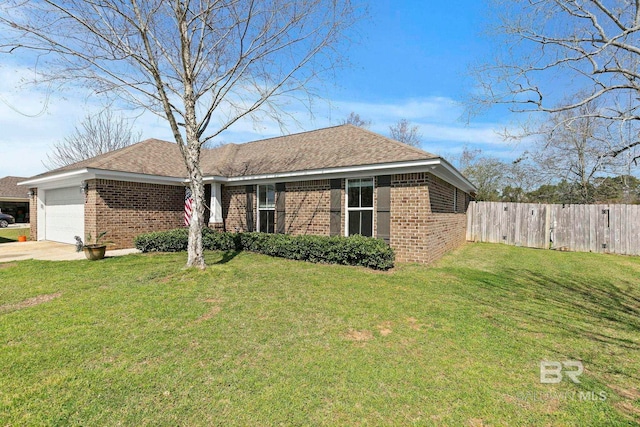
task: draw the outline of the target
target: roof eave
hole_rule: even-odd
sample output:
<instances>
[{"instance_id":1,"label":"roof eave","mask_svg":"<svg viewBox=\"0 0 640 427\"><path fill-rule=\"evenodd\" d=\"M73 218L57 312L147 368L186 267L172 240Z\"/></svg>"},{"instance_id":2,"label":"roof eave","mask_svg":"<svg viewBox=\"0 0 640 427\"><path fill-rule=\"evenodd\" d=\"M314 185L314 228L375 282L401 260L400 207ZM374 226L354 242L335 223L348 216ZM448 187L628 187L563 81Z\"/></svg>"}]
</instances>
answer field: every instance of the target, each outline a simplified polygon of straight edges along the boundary
<instances>
[{"instance_id":1,"label":"roof eave","mask_svg":"<svg viewBox=\"0 0 640 427\"><path fill-rule=\"evenodd\" d=\"M352 178L384 174L399 174L404 173L427 172L435 175L468 193L476 193L476 188L463 175L443 158L436 157L427 159L408 161L308 170L229 177L218 175L210 175L203 178L207 182L218 182L230 185L256 184L275 181L286 182L319 179ZM29 179L17 184L21 186L32 187L46 187L66 183L71 184L90 179L108 179L122 181L163 184L167 185L186 184L190 181L185 178L118 171L104 170L92 168L84 168L73 171L67 171L38 178Z\"/></svg>"},{"instance_id":2,"label":"roof eave","mask_svg":"<svg viewBox=\"0 0 640 427\"><path fill-rule=\"evenodd\" d=\"M27 202L29 201L29 197L28 197L25 192L25 197L5 196L0 196L0 201L5 202Z\"/></svg>"},{"instance_id":3,"label":"roof eave","mask_svg":"<svg viewBox=\"0 0 640 427\"><path fill-rule=\"evenodd\" d=\"M445 160L439 157L412 161L397 162L321 169L275 173L250 175L235 177L228 177L217 175L204 176L204 181L220 182L229 185L258 184L265 182L271 182L275 181L286 182L318 179L351 178L383 174L393 174L423 172L430 172L466 192L475 192L476 188L456 169Z\"/></svg>"},{"instance_id":4,"label":"roof eave","mask_svg":"<svg viewBox=\"0 0 640 427\"><path fill-rule=\"evenodd\" d=\"M189 181L185 178L129 172L97 169L95 168L83 168L77 170L48 175L40 178L29 179L18 184L22 186L37 187L48 186L54 184L68 182L77 182L90 179L105 179L146 183L171 184L182 184Z\"/></svg>"}]
</instances>

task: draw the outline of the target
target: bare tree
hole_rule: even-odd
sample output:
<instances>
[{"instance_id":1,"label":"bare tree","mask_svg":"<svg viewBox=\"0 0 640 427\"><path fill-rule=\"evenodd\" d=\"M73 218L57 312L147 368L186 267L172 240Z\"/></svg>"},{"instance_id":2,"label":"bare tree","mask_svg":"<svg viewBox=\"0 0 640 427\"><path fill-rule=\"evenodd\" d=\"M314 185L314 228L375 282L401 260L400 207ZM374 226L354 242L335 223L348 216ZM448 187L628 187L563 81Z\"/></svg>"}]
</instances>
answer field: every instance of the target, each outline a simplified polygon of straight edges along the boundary
<instances>
[{"instance_id":1,"label":"bare tree","mask_svg":"<svg viewBox=\"0 0 640 427\"><path fill-rule=\"evenodd\" d=\"M53 152L47 155L47 161L42 163L50 170L68 165L128 146L138 141L141 136L140 132L134 133L132 123L122 116L115 117L110 109L106 109L94 115L87 115L80 124L75 127L72 133L61 141L54 144Z\"/></svg>"},{"instance_id":2,"label":"bare tree","mask_svg":"<svg viewBox=\"0 0 640 427\"><path fill-rule=\"evenodd\" d=\"M204 226L204 187L200 159L202 145L218 135L243 117L255 117L260 112L282 121L283 106L293 98L306 100L315 95L313 84L321 74L334 66L346 40L342 35L357 19L361 12L348 0L275 0L267 1L245 0L174 0L87 1L81 0L26 2L22 0L5 0L0 3L0 52L31 55L42 80L89 84L97 93L116 96L130 105L151 111L167 120L186 166L194 199L194 215L190 225L187 266L205 267L201 231Z\"/></svg>"},{"instance_id":3,"label":"bare tree","mask_svg":"<svg viewBox=\"0 0 640 427\"><path fill-rule=\"evenodd\" d=\"M613 165L612 159L607 154L611 136L603 119L598 116L598 101L592 101L575 109L563 111L551 117L550 121L543 126L540 132L543 136L531 152L532 157L538 166L539 173L549 182L563 180L573 185L578 190L575 199L578 203L591 203L593 199L594 182L596 178L603 176L612 171Z\"/></svg>"},{"instance_id":4,"label":"bare tree","mask_svg":"<svg viewBox=\"0 0 640 427\"><path fill-rule=\"evenodd\" d=\"M421 135L419 131L419 126L415 125L411 125L409 121L405 119L401 119L395 124L390 127L390 134L391 138L401 142L415 147L419 147L421 142Z\"/></svg>"},{"instance_id":5,"label":"bare tree","mask_svg":"<svg viewBox=\"0 0 640 427\"><path fill-rule=\"evenodd\" d=\"M555 114L570 110L576 119L583 107L597 99L601 108L596 112L588 112L610 123L640 120L637 100L640 96L640 2L624 0L603 1L599 0L493 0L498 24L491 30L499 50L487 63L475 68L482 94L472 99L472 105L508 104L514 112L545 112ZM639 135L635 134L633 139L620 144L609 144L607 155L614 158L640 143ZM633 103L625 102L631 96Z\"/></svg>"},{"instance_id":6,"label":"bare tree","mask_svg":"<svg viewBox=\"0 0 640 427\"><path fill-rule=\"evenodd\" d=\"M461 173L469 179L477 187L476 199L482 201L495 201L499 200L500 193L504 186L505 182L505 171L506 167L505 163L495 157L483 155L481 149L471 149L464 147L463 151L460 155L457 162Z\"/></svg>"},{"instance_id":7,"label":"bare tree","mask_svg":"<svg viewBox=\"0 0 640 427\"><path fill-rule=\"evenodd\" d=\"M371 120L362 119L359 114L355 113L356 112L351 112L347 118L340 121L340 124L349 124L360 127L365 128L369 128L371 125Z\"/></svg>"}]
</instances>

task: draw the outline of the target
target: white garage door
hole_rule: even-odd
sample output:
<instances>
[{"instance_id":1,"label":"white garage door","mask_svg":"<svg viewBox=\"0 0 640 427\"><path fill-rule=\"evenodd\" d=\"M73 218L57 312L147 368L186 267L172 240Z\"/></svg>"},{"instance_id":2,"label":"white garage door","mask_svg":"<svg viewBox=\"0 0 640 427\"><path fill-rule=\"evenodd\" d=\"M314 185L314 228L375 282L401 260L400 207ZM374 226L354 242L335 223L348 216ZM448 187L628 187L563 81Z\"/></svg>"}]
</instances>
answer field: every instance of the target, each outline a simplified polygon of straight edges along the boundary
<instances>
[{"instance_id":1,"label":"white garage door","mask_svg":"<svg viewBox=\"0 0 640 427\"><path fill-rule=\"evenodd\" d=\"M84 195L81 191L80 186L70 187L50 190L46 190L45 195L45 240L67 243L75 243L74 236L80 236L84 241Z\"/></svg>"}]
</instances>

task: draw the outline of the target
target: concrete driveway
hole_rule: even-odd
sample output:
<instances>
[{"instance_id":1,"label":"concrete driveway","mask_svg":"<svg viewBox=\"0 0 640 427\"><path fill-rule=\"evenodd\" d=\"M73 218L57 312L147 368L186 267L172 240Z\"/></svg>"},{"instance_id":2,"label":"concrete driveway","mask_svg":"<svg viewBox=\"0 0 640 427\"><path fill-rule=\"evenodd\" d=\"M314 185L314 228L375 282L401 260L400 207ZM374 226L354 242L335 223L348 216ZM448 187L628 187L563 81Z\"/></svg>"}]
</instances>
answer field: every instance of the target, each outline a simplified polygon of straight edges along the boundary
<instances>
[{"instance_id":1,"label":"concrete driveway","mask_svg":"<svg viewBox=\"0 0 640 427\"><path fill-rule=\"evenodd\" d=\"M84 253L75 251L75 245L46 241L30 241L26 242L16 242L0 244L0 263L5 262L31 259L55 261L74 260L79 260L86 259ZM139 253L138 249L122 249L120 250L107 250L106 257L119 256L134 253Z\"/></svg>"}]
</instances>

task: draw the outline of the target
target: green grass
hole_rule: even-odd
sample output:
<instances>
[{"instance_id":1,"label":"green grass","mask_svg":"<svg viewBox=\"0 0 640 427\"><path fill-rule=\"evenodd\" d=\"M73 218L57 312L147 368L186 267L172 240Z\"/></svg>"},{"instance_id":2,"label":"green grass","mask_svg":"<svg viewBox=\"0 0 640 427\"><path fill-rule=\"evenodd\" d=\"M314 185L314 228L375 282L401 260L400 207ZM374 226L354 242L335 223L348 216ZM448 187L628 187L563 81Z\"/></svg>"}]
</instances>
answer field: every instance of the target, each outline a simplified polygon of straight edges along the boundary
<instances>
[{"instance_id":1,"label":"green grass","mask_svg":"<svg viewBox=\"0 0 640 427\"><path fill-rule=\"evenodd\" d=\"M22 235L26 235L28 240L30 233L29 228L2 228L0 231L0 243L18 242L18 236Z\"/></svg>"},{"instance_id":2,"label":"green grass","mask_svg":"<svg viewBox=\"0 0 640 427\"><path fill-rule=\"evenodd\" d=\"M207 253L207 271L184 270L185 254L137 255L99 261L48 262L28 261L0 265L0 425L300 425L613 426L637 425L640 411L640 258L545 251L497 245L470 244L446 257L434 267L402 265L387 274L353 267L315 265L246 253ZM539 361L582 360L585 370L580 383L540 384ZM59 298L27 307L30 298L60 293ZM579 394L596 393L596 400L579 400Z\"/></svg>"}]
</instances>

